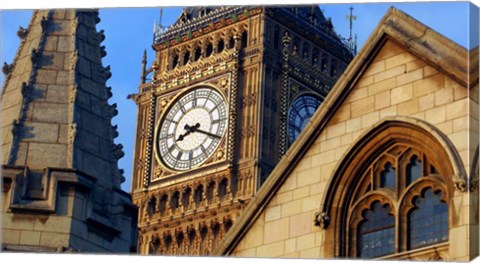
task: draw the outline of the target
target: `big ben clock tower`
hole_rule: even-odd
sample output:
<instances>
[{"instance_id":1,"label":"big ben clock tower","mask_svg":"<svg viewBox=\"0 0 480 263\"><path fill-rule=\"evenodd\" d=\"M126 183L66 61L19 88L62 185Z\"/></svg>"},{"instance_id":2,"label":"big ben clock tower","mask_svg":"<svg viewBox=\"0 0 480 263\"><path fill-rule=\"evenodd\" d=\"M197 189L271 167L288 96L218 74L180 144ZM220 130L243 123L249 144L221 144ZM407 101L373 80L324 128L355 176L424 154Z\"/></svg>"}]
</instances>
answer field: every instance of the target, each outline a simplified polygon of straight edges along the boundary
<instances>
[{"instance_id":1,"label":"big ben clock tower","mask_svg":"<svg viewBox=\"0 0 480 263\"><path fill-rule=\"evenodd\" d=\"M184 9L177 21L165 31L156 34L153 46L156 52L155 60L148 69L144 58L142 80L138 93L132 96L138 107L136 140L132 186L133 201L139 208L139 252L143 254L208 255L241 214L243 209L255 194L268 175L311 117L352 57L351 51L334 32L330 20L325 19L318 6L280 7L271 8L255 6L233 7L192 7Z\"/></svg>"}]
</instances>

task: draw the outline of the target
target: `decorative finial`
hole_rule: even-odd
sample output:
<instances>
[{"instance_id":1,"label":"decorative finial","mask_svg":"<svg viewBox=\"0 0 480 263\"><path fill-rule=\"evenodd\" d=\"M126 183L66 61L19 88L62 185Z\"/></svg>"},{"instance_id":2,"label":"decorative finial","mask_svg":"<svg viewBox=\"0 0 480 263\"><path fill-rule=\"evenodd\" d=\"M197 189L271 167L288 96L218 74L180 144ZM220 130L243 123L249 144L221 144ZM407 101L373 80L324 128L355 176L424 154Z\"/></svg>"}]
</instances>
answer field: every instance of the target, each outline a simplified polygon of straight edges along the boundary
<instances>
[{"instance_id":1,"label":"decorative finial","mask_svg":"<svg viewBox=\"0 0 480 263\"><path fill-rule=\"evenodd\" d=\"M144 84L146 81L146 72L147 56L147 52L145 48L142 59L142 65L141 80L141 84Z\"/></svg>"},{"instance_id":2,"label":"decorative finial","mask_svg":"<svg viewBox=\"0 0 480 263\"><path fill-rule=\"evenodd\" d=\"M353 7L352 5L349 9L350 11L350 15L347 15L346 18L347 19L349 20L350 29L349 38L348 40L350 48L352 51L352 52L356 53L357 45L357 37L355 34L355 39L352 38L353 26L353 20L357 20L357 16L354 16L353 13Z\"/></svg>"}]
</instances>

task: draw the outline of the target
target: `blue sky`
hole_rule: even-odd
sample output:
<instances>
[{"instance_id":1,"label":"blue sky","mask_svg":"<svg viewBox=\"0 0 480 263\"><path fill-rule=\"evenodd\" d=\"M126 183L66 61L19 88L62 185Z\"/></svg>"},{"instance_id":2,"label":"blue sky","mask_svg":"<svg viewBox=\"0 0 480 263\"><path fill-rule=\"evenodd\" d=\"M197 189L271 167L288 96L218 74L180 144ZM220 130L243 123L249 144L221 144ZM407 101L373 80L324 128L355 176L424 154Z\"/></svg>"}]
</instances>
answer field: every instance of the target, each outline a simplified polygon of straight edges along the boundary
<instances>
[{"instance_id":1,"label":"blue sky","mask_svg":"<svg viewBox=\"0 0 480 263\"><path fill-rule=\"evenodd\" d=\"M107 55L103 61L103 65L111 65L112 77L106 84L112 87L113 97L109 100L110 104L117 102L119 113L111 122L118 125L119 135L115 141L124 145L125 156L119 161L119 167L125 170L126 181L121 188L130 192L130 178L132 173L133 151L135 136L135 128L137 109L134 102L126 99L128 94L137 93L141 70L142 51L147 50L148 64L152 62L154 55L151 47L153 38L153 27L154 21L159 21L160 8L136 8L112 8L100 9L101 22L97 26L97 30L105 30L106 39L103 43L106 47ZM394 6L466 48L478 46L478 22L473 24L469 19L478 21L478 9L467 2L411 2L409 3L356 3L352 5L357 19L354 23L353 30L358 36L358 48L359 50L390 6ZM1 28L0 45L1 49L0 63L6 62L11 63L19 44L16 32L19 26L27 27L32 10L2 10L0 14ZM345 18L349 13L350 4L321 4L320 6L327 18L331 16L336 32L347 38L349 34L349 21ZM163 24L167 26L174 22L181 12L181 8L164 7ZM3 88L4 77L1 73L0 81ZM469 29L470 25L477 26ZM470 31L477 34L469 34Z\"/></svg>"}]
</instances>

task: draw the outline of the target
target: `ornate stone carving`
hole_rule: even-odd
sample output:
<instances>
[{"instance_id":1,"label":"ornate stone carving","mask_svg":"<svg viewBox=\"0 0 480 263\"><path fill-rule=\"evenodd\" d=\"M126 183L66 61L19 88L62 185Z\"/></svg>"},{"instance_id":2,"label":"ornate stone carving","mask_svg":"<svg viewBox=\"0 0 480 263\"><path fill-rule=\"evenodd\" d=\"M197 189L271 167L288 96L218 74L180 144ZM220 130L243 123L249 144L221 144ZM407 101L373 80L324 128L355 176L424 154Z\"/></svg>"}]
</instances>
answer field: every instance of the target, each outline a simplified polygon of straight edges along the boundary
<instances>
[{"instance_id":1,"label":"ornate stone carving","mask_svg":"<svg viewBox=\"0 0 480 263\"><path fill-rule=\"evenodd\" d=\"M119 135L118 131L117 128L118 130L118 125L113 125L112 127L111 125L112 134L113 138L117 138Z\"/></svg>"},{"instance_id":2,"label":"ornate stone carving","mask_svg":"<svg viewBox=\"0 0 480 263\"><path fill-rule=\"evenodd\" d=\"M113 155L116 160L117 160L123 157L124 156L123 145L121 144L114 144L112 148Z\"/></svg>"},{"instance_id":3,"label":"ornate stone carving","mask_svg":"<svg viewBox=\"0 0 480 263\"><path fill-rule=\"evenodd\" d=\"M100 43L104 41L105 40L105 36L103 28L102 30L101 30L98 32L97 32L96 36L95 36L98 42Z\"/></svg>"},{"instance_id":4,"label":"ornate stone carving","mask_svg":"<svg viewBox=\"0 0 480 263\"><path fill-rule=\"evenodd\" d=\"M17 36L22 40L23 40L28 36L29 30L20 26L17 32Z\"/></svg>"},{"instance_id":5,"label":"ornate stone carving","mask_svg":"<svg viewBox=\"0 0 480 263\"><path fill-rule=\"evenodd\" d=\"M454 185L455 189L460 192L464 193L467 192L467 181L462 177L456 174L452 177L452 178Z\"/></svg>"},{"instance_id":6,"label":"ornate stone carving","mask_svg":"<svg viewBox=\"0 0 480 263\"><path fill-rule=\"evenodd\" d=\"M95 24L97 24L101 22L101 19L100 19L98 11L96 11L94 15L95 17Z\"/></svg>"},{"instance_id":7,"label":"ornate stone carving","mask_svg":"<svg viewBox=\"0 0 480 263\"><path fill-rule=\"evenodd\" d=\"M75 85L73 85L70 89L69 97L69 101L71 104L75 103L78 91L78 87Z\"/></svg>"},{"instance_id":8,"label":"ornate stone carving","mask_svg":"<svg viewBox=\"0 0 480 263\"><path fill-rule=\"evenodd\" d=\"M72 57L70 63L70 68L71 70L75 70L76 67L78 62L78 50L75 50L72 55Z\"/></svg>"},{"instance_id":9,"label":"ornate stone carving","mask_svg":"<svg viewBox=\"0 0 480 263\"><path fill-rule=\"evenodd\" d=\"M472 175L471 179L470 180L470 185L469 189L471 193L475 193L478 192L479 186L479 179L478 175Z\"/></svg>"},{"instance_id":10,"label":"ornate stone carving","mask_svg":"<svg viewBox=\"0 0 480 263\"><path fill-rule=\"evenodd\" d=\"M107 99L111 98L113 96L112 89L111 87L107 87L106 90ZM128 96L127 99L129 99Z\"/></svg>"},{"instance_id":11,"label":"ornate stone carving","mask_svg":"<svg viewBox=\"0 0 480 263\"><path fill-rule=\"evenodd\" d=\"M5 61L2 68L2 72L5 73L3 74L7 76L12 72L13 68L13 64L7 64Z\"/></svg>"},{"instance_id":12,"label":"ornate stone carving","mask_svg":"<svg viewBox=\"0 0 480 263\"><path fill-rule=\"evenodd\" d=\"M27 99L28 97L29 92L30 88L29 84L28 86L26 82L22 82L21 92L24 99Z\"/></svg>"},{"instance_id":13,"label":"ornate stone carving","mask_svg":"<svg viewBox=\"0 0 480 263\"><path fill-rule=\"evenodd\" d=\"M32 49L31 54L31 60L33 64L35 64L40 60L41 56L40 51L39 53L37 49Z\"/></svg>"},{"instance_id":14,"label":"ornate stone carving","mask_svg":"<svg viewBox=\"0 0 480 263\"><path fill-rule=\"evenodd\" d=\"M106 80L110 79L112 75L111 70L111 69L110 65L106 67L101 70L101 72Z\"/></svg>"},{"instance_id":15,"label":"ornate stone carving","mask_svg":"<svg viewBox=\"0 0 480 263\"><path fill-rule=\"evenodd\" d=\"M316 212L315 215L314 221L314 225L321 228L322 229L326 229L328 226L330 222L330 217L327 213L323 212Z\"/></svg>"},{"instance_id":16,"label":"ornate stone carving","mask_svg":"<svg viewBox=\"0 0 480 263\"><path fill-rule=\"evenodd\" d=\"M69 142L73 144L75 138L77 133L77 125L76 123L72 123L69 127L68 138Z\"/></svg>"},{"instance_id":17,"label":"ornate stone carving","mask_svg":"<svg viewBox=\"0 0 480 263\"><path fill-rule=\"evenodd\" d=\"M106 49L105 51L106 47L105 46L101 46L100 49L100 54L102 58L106 56L107 54Z\"/></svg>"},{"instance_id":18,"label":"ornate stone carving","mask_svg":"<svg viewBox=\"0 0 480 263\"><path fill-rule=\"evenodd\" d=\"M18 135L21 130L22 125L21 124L17 119L14 119L12 123L12 131L11 129L13 136Z\"/></svg>"},{"instance_id":19,"label":"ornate stone carving","mask_svg":"<svg viewBox=\"0 0 480 263\"><path fill-rule=\"evenodd\" d=\"M118 115L118 113L117 104L115 103L111 105L107 105L109 104L107 102L106 113L107 111L107 115L110 119L111 118Z\"/></svg>"},{"instance_id":20,"label":"ornate stone carving","mask_svg":"<svg viewBox=\"0 0 480 263\"><path fill-rule=\"evenodd\" d=\"M50 21L46 18L43 15L41 22L41 26L43 34L44 32L45 34L47 30L50 25Z\"/></svg>"}]
</instances>

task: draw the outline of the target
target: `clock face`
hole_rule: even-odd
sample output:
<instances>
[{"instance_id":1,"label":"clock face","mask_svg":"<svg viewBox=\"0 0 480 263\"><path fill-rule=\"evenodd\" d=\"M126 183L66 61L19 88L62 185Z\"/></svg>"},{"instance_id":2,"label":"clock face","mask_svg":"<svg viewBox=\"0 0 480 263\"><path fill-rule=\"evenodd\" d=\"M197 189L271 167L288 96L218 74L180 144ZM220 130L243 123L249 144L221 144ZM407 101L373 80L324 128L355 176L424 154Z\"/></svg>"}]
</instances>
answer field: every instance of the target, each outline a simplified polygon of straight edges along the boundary
<instances>
[{"instance_id":1,"label":"clock face","mask_svg":"<svg viewBox=\"0 0 480 263\"><path fill-rule=\"evenodd\" d=\"M157 147L159 156L163 163L169 168L175 170L187 170L199 166L211 156L218 146L225 133L227 122L227 111L225 99L220 93L213 89L201 87L193 90L183 95L166 111L158 129L157 140Z\"/></svg>"},{"instance_id":2,"label":"clock face","mask_svg":"<svg viewBox=\"0 0 480 263\"><path fill-rule=\"evenodd\" d=\"M291 145L305 127L321 103L320 99L314 96L310 95L303 95L294 100L289 110L288 115L288 137Z\"/></svg>"}]
</instances>

